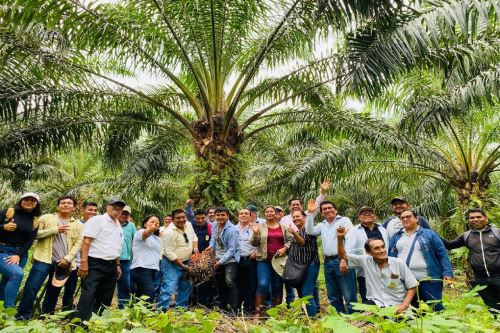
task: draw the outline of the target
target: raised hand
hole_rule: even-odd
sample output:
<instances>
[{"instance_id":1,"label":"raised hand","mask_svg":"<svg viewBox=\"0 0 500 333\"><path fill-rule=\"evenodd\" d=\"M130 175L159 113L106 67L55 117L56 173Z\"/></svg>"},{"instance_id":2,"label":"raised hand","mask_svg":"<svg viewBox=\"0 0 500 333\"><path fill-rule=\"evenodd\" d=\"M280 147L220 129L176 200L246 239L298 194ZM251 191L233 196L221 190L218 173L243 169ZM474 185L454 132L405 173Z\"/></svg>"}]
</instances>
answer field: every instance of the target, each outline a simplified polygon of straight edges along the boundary
<instances>
[{"instance_id":1,"label":"raised hand","mask_svg":"<svg viewBox=\"0 0 500 333\"><path fill-rule=\"evenodd\" d=\"M259 225L256 223L252 223L250 224L253 232L255 233L259 231Z\"/></svg>"},{"instance_id":2,"label":"raised hand","mask_svg":"<svg viewBox=\"0 0 500 333\"><path fill-rule=\"evenodd\" d=\"M307 205L307 210L309 213L313 213L317 208L316 203L314 199L309 199Z\"/></svg>"},{"instance_id":3,"label":"raised hand","mask_svg":"<svg viewBox=\"0 0 500 333\"><path fill-rule=\"evenodd\" d=\"M343 238L346 234L348 230L349 229L341 226L337 228L337 235L339 238Z\"/></svg>"},{"instance_id":4,"label":"raised hand","mask_svg":"<svg viewBox=\"0 0 500 333\"><path fill-rule=\"evenodd\" d=\"M193 202L193 201L191 198L187 200L186 203L187 206L191 206Z\"/></svg>"},{"instance_id":5,"label":"raised hand","mask_svg":"<svg viewBox=\"0 0 500 333\"><path fill-rule=\"evenodd\" d=\"M322 194L326 194L328 191L331 185L331 183L328 178L325 178L321 184L320 185L320 190Z\"/></svg>"}]
</instances>

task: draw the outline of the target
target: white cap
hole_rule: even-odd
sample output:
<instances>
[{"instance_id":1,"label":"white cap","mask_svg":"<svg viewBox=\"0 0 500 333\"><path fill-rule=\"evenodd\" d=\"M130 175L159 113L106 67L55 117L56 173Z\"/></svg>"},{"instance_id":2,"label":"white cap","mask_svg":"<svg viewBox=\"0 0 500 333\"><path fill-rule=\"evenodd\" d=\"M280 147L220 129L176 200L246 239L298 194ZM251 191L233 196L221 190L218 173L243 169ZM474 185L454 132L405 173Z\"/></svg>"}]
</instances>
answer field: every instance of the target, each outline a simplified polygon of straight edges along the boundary
<instances>
[{"instance_id":1,"label":"white cap","mask_svg":"<svg viewBox=\"0 0 500 333\"><path fill-rule=\"evenodd\" d=\"M129 206L125 206L122 211L123 212L128 212L131 216L131 207Z\"/></svg>"},{"instance_id":2,"label":"white cap","mask_svg":"<svg viewBox=\"0 0 500 333\"><path fill-rule=\"evenodd\" d=\"M32 192L27 192L23 194L20 199L22 200L22 199L26 198L31 197L35 199L39 202L40 200L39 196L36 193Z\"/></svg>"}]
</instances>

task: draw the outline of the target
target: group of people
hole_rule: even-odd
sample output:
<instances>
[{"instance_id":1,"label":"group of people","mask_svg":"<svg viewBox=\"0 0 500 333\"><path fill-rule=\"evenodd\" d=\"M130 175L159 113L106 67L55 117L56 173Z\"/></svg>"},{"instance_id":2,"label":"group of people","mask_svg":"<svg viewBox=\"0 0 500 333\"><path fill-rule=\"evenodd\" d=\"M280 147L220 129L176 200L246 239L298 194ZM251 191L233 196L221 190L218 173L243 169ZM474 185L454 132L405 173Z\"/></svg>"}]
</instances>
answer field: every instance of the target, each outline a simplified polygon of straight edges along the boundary
<instances>
[{"instance_id":1,"label":"group of people","mask_svg":"<svg viewBox=\"0 0 500 333\"><path fill-rule=\"evenodd\" d=\"M466 246L469 250L469 261L475 276L473 283L487 286L478 292L486 305L494 311L500 310L500 236L497 228L489 224L485 212L480 209L470 209L467 213L470 230L450 241L440 238L423 217L417 215L404 197L394 198L391 203L395 215L380 225L373 207L361 207L358 212L359 224L354 225L348 217L339 215L336 204L324 198L331 184L325 181L316 200L309 200L305 211L299 198L289 200L289 214L280 206L269 205L263 208L263 218L259 217L257 207L248 205L237 213L237 224L230 221L230 212L225 206L194 210L190 199L184 209L176 209L162 219L156 215L145 216L137 230L132 218L132 211L122 199L109 200L103 215L99 215L96 202L82 203L82 219L74 217L77 202L71 195L58 198L56 213L42 215L39 195L31 192L23 194L17 204L0 212L0 298L6 307L13 308L22 282L30 248L34 246L32 266L25 283L16 315L16 319L29 320L32 316L36 298L43 286L45 291L41 309L42 313L53 313L63 288L62 309L73 309L75 292L80 279L81 291L75 314L83 320L88 320L93 313L111 305L116 289L119 308L141 296L161 311L174 306L184 308L194 305L215 306L236 313L241 309L259 316L265 307L291 301L296 297L310 296L306 308L309 316L315 316L319 311L318 277L321 259L318 249L318 236L321 240L324 273L328 301L340 313L351 313L359 291L361 302L381 307L396 306L396 313L404 313L412 303L416 307L419 301L427 302L437 311L442 310L443 281L453 279L453 269L446 250ZM212 256L214 276L194 286L190 275L193 255ZM315 224L315 218L320 213L324 221Z\"/></svg>"}]
</instances>

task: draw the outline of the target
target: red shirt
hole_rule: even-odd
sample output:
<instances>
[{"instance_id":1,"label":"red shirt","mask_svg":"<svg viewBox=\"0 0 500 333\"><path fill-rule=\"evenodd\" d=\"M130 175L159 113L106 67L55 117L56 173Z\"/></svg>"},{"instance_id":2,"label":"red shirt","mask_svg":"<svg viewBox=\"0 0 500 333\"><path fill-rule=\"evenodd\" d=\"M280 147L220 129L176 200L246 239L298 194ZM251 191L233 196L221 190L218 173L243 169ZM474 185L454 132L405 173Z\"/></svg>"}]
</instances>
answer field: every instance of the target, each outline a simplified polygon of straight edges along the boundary
<instances>
[{"instance_id":1,"label":"red shirt","mask_svg":"<svg viewBox=\"0 0 500 333\"><path fill-rule=\"evenodd\" d=\"M268 228L267 249L267 261L271 261L276 252L284 246L284 238L281 226L278 226L278 227L274 229Z\"/></svg>"}]
</instances>

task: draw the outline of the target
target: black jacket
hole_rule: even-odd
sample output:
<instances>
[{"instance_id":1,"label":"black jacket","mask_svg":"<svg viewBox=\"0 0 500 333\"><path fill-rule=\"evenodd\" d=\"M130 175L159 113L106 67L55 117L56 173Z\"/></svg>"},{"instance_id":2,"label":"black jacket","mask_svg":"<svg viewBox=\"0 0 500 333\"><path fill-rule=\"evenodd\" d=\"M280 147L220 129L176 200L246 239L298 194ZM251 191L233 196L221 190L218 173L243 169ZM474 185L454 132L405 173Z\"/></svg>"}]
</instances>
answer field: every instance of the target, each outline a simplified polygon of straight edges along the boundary
<instances>
[{"instance_id":1,"label":"black jacket","mask_svg":"<svg viewBox=\"0 0 500 333\"><path fill-rule=\"evenodd\" d=\"M464 237L464 234L459 235L457 238L451 241L443 240L445 247L449 250L466 246L469 250L468 260L474 272L476 278L496 277L500 277L500 241L493 233L491 226L487 226L487 228L482 231L471 229L468 236Z\"/></svg>"},{"instance_id":2,"label":"black jacket","mask_svg":"<svg viewBox=\"0 0 500 333\"><path fill-rule=\"evenodd\" d=\"M35 239L38 229L33 229L33 222L34 216L20 209L16 209L13 218L17 226L16 230L12 231L8 231L4 230L3 226L5 223L5 217L7 209L5 209L0 212L0 243L2 243L14 246L18 248L17 254L21 257L27 254Z\"/></svg>"}]
</instances>

